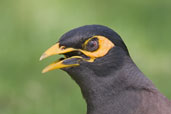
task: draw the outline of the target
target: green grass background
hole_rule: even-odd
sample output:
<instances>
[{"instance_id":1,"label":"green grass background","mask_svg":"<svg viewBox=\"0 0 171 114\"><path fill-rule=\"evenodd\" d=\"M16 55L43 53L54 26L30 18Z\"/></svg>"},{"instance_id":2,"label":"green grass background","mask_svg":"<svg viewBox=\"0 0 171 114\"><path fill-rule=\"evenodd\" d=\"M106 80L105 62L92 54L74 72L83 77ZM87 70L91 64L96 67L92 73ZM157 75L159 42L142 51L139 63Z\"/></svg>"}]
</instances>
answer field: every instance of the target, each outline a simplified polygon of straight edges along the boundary
<instances>
[{"instance_id":1,"label":"green grass background","mask_svg":"<svg viewBox=\"0 0 171 114\"><path fill-rule=\"evenodd\" d=\"M86 114L86 105L83 99L78 86L75 83L66 73L60 70L56 70L45 74L41 74L41 70L47 65L56 60L56 56L43 61L39 63L39 58L44 51L56 42L62 34L73 28L84 25L91 24L100 24L108 26L119 33L127 45L132 57L141 70L148 76L162 93L170 99L171 97L171 27L171 0L117 0L87 0L83 1L79 0L0 0L0 114Z\"/></svg>"}]
</instances>

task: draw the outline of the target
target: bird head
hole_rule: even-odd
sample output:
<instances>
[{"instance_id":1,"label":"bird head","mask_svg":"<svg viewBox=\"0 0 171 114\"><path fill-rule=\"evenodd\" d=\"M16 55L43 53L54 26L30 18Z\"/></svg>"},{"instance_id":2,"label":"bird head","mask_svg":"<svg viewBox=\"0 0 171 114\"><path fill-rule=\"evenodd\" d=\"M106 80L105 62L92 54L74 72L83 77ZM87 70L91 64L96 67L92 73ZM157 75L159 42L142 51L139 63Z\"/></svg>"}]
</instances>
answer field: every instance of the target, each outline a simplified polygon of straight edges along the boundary
<instances>
[{"instance_id":1,"label":"bird head","mask_svg":"<svg viewBox=\"0 0 171 114\"><path fill-rule=\"evenodd\" d=\"M129 109L130 107L136 109L134 108L139 101L134 99L138 99L136 93L139 92L143 92L140 90L149 90L151 91L154 87L148 79L144 77L143 73L138 69L130 57L129 53L126 46L120 36L116 32L109 28L101 25L86 25L72 30L64 34L57 43L44 52L40 59L41 60L50 56L55 55L64 55L64 57L56 61L45 68L42 72L44 73L53 70L57 69L61 69L67 72L77 83L80 87L83 95L87 103L87 114L96 114L103 113L108 114L112 112L119 112L117 111L123 112L123 106L126 106L125 110ZM132 98L134 100L127 99L128 98ZM132 101L135 100L136 102Z\"/></svg>"},{"instance_id":2,"label":"bird head","mask_svg":"<svg viewBox=\"0 0 171 114\"><path fill-rule=\"evenodd\" d=\"M45 68L42 72L44 73L53 70L57 69L61 69L66 71L70 73L74 73L76 74L90 72L96 73L98 75L105 75L109 73L115 69L117 69L122 66L123 61L125 56L129 56L129 54L127 48L124 43L120 37L116 32L109 28L105 26L99 25L88 25L77 28L76 28L64 34L57 43L44 52L40 59L41 60L53 55L64 55L64 57L54 62Z\"/></svg>"}]
</instances>

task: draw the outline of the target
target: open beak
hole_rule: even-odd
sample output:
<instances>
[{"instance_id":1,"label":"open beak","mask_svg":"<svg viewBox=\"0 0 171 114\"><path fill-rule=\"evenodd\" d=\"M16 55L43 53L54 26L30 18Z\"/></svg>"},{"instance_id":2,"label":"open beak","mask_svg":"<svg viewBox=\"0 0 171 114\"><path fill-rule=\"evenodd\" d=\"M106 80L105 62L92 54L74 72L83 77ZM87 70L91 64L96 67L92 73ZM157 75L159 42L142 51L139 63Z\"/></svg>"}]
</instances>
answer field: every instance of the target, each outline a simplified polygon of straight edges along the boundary
<instances>
[{"instance_id":1,"label":"open beak","mask_svg":"<svg viewBox=\"0 0 171 114\"><path fill-rule=\"evenodd\" d=\"M47 72L55 69L59 69L69 67L79 66L81 64L79 64L83 57L79 56L72 56L66 57L65 55L65 58L62 58L56 61L49 65L45 68L43 69L42 73L46 73ZM46 51L44 52L40 58L40 60L42 60L50 56L55 55L65 54L71 52L76 51L79 49L70 48L66 48L66 50L64 46L60 46L59 43L57 43L51 47Z\"/></svg>"},{"instance_id":2,"label":"open beak","mask_svg":"<svg viewBox=\"0 0 171 114\"><path fill-rule=\"evenodd\" d=\"M92 62L94 62L95 59L98 58L105 56L108 52L109 50L115 46L110 40L102 36L95 36L98 38L99 44L99 48L95 51L87 51L83 49L79 49L71 48L72 47L67 48L64 46L60 46L60 43L57 43L51 47L46 51L44 52L40 58L40 60L42 60L50 56L54 55L58 55L63 54L65 57L58 60L48 66L44 69L43 69L42 73L44 73L55 69L59 69L68 67L72 67L79 66L81 61Z\"/></svg>"}]
</instances>

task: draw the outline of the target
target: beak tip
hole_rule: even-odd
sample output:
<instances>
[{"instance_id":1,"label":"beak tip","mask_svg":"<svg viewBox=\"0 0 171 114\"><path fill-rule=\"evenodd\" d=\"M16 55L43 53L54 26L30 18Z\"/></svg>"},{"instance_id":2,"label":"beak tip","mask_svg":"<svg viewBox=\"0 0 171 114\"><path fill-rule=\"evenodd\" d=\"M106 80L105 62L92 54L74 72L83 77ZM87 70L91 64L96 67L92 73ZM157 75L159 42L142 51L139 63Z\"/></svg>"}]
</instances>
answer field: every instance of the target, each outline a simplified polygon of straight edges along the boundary
<instances>
[{"instance_id":1,"label":"beak tip","mask_svg":"<svg viewBox=\"0 0 171 114\"><path fill-rule=\"evenodd\" d=\"M39 60L40 61L46 58L47 57L45 53L43 54L42 55Z\"/></svg>"},{"instance_id":2,"label":"beak tip","mask_svg":"<svg viewBox=\"0 0 171 114\"><path fill-rule=\"evenodd\" d=\"M43 74L49 71L50 71L48 67L47 67L43 69L41 73Z\"/></svg>"},{"instance_id":3,"label":"beak tip","mask_svg":"<svg viewBox=\"0 0 171 114\"><path fill-rule=\"evenodd\" d=\"M43 74L47 72L48 71L42 70L41 74L42 73Z\"/></svg>"}]
</instances>

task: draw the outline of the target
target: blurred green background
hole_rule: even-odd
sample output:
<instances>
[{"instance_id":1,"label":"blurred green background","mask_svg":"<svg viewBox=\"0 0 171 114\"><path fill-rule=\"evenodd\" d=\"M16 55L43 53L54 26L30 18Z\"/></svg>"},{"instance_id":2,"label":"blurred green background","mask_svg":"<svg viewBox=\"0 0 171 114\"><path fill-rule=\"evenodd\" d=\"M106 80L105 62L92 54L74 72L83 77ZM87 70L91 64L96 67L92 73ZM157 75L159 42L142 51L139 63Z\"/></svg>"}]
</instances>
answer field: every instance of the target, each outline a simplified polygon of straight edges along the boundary
<instances>
[{"instance_id":1,"label":"blurred green background","mask_svg":"<svg viewBox=\"0 0 171 114\"><path fill-rule=\"evenodd\" d=\"M103 1L97 0L88 0L86 1L76 0L5 0L0 0L0 79L0 114L86 114L86 105L83 99L79 88L71 78L64 72L60 70L56 70L45 74L41 74L42 69L56 59L56 57L52 57L39 63L39 58L44 51L56 42L62 34L73 28L84 25L91 24L100 24L108 26L116 31L120 34L127 45L131 55L135 62L140 68L153 82L162 93L170 99L171 97L171 52L171 0L119 0L108 0Z\"/></svg>"}]
</instances>

